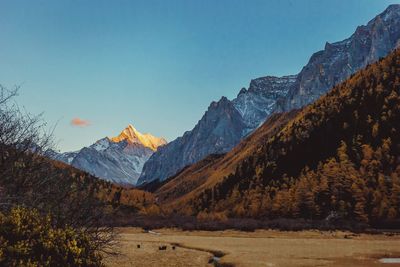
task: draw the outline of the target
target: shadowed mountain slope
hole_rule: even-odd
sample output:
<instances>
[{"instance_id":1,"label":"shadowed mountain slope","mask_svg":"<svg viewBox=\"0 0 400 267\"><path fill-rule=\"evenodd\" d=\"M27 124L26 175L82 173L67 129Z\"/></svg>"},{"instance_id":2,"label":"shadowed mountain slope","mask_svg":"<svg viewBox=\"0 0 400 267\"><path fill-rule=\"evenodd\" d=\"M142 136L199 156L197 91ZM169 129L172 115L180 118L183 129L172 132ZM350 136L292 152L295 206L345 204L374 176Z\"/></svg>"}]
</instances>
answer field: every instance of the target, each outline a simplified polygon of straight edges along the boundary
<instances>
[{"instance_id":1,"label":"shadowed mountain slope","mask_svg":"<svg viewBox=\"0 0 400 267\"><path fill-rule=\"evenodd\" d=\"M190 167L156 191L156 195L166 203L166 207L177 212L188 214L219 212L231 216L248 216L255 217L270 216L314 218L321 218L338 216L371 222L398 218L400 214L400 77L400 50L397 50L384 59L351 76L312 104L299 111L273 117L240 145L231 152L222 157ZM191 187L192 182L197 184Z\"/></svg>"}]
</instances>

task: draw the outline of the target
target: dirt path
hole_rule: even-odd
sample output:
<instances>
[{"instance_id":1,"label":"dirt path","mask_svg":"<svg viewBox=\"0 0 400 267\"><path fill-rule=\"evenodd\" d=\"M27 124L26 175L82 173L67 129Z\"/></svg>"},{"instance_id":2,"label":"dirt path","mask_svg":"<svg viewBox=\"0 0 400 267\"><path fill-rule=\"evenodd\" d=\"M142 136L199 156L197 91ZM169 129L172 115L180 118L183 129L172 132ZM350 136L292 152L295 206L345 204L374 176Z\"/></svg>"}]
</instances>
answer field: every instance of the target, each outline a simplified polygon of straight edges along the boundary
<instances>
[{"instance_id":1,"label":"dirt path","mask_svg":"<svg viewBox=\"0 0 400 267\"><path fill-rule=\"evenodd\" d=\"M389 267L400 266L400 264L382 264L377 260L383 256L392 257L400 257L400 236L374 235L354 235L350 233L338 232L322 232L314 231L294 232L258 231L251 233L232 231L225 231L213 232L199 231L187 232L170 229L159 230L160 235L145 233L140 229L132 228L122 228L121 233L120 250L124 255L117 258L107 259L106 263L110 266L210 266L209 261L215 253L225 254L220 259L221 264L231 264L238 267L243 266L384 266ZM167 249L163 252L157 248L162 245L167 245ZM174 251L171 244L178 244L184 247L177 247ZM139 243L142 248L136 248Z\"/></svg>"}]
</instances>

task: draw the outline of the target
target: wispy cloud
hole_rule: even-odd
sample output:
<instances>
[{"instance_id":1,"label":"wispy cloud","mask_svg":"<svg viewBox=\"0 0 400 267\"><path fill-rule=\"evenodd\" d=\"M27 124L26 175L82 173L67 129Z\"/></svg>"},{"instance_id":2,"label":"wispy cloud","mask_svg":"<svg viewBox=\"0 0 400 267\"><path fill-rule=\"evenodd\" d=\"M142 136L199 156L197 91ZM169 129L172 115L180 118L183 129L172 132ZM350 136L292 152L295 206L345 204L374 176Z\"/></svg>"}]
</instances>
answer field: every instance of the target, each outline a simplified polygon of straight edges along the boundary
<instances>
[{"instance_id":1,"label":"wispy cloud","mask_svg":"<svg viewBox=\"0 0 400 267\"><path fill-rule=\"evenodd\" d=\"M91 125L90 121L86 120L76 117L71 120L70 124L75 127L86 127Z\"/></svg>"}]
</instances>

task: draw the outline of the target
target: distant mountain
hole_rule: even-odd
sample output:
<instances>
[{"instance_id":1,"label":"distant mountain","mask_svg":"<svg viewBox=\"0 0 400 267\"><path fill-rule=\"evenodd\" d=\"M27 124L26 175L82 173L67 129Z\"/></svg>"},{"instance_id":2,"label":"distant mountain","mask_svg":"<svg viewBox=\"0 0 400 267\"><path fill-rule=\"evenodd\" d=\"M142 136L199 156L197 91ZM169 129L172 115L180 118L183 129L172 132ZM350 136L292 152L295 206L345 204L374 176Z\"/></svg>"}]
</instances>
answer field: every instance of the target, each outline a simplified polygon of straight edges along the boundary
<instances>
[{"instance_id":1,"label":"distant mountain","mask_svg":"<svg viewBox=\"0 0 400 267\"><path fill-rule=\"evenodd\" d=\"M268 76L252 80L248 89L243 88L235 99L232 102L223 96L218 102L212 102L206 112L193 130L187 132L182 136L171 142L155 153L150 158L144 165L142 173L137 184L147 183L156 180L163 180L173 175L186 166L195 163L211 154L218 154L227 152L240 142L240 140L259 126L275 107L276 101L286 95L290 86L295 80L296 76L290 76L278 77Z\"/></svg>"},{"instance_id":2,"label":"distant mountain","mask_svg":"<svg viewBox=\"0 0 400 267\"><path fill-rule=\"evenodd\" d=\"M143 171L139 179L138 184L147 183L156 180L163 180L175 174L184 167L197 162L202 159L211 154L217 154L224 153L231 150L241 139L259 126L275 107L276 101L286 95L291 84L294 83L296 76L288 76L280 77L268 76L252 80L248 89L243 88L235 99L232 102L223 96L218 102L212 102L206 112L193 130L187 132L182 136L171 142L155 153L153 155L144 166Z\"/></svg>"},{"instance_id":3,"label":"distant mountain","mask_svg":"<svg viewBox=\"0 0 400 267\"><path fill-rule=\"evenodd\" d=\"M187 168L164 183L155 191L156 197L165 209L189 215L199 215L203 218L212 217L216 214L220 217L231 217L329 219L343 218L378 225L383 222L397 222L400 218L400 60L400 48L387 57L354 74L347 80L338 85L316 101L300 110L294 110L288 113L274 114L258 129L227 154L218 156L211 156Z\"/></svg>"},{"instance_id":4,"label":"distant mountain","mask_svg":"<svg viewBox=\"0 0 400 267\"><path fill-rule=\"evenodd\" d=\"M278 77L268 76L252 80L248 89L242 89L236 98L231 101L225 98L211 104L208 110L193 130L186 133L152 155L143 168L143 172L139 179L138 184L147 183L158 179L162 181L176 173L186 166L199 161L211 154L227 152L240 142L239 141L253 131L261 124L274 112L288 111L305 105L312 102L325 93L333 86L341 82L360 69L386 55L400 45L400 5L391 5L384 12L373 19L365 26L360 26L351 37L343 41L331 44L327 43L324 50L316 53L310 58L309 62L298 75ZM220 105L225 107L226 112L221 113ZM220 122L218 116L222 116Z\"/></svg>"},{"instance_id":5,"label":"distant mountain","mask_svg":"<svg viewBox=\"0 0 400 267\"><path fill-rule=\"evenodd\" d=\"M243 122L242 117L238 111L234 106L227 98L223 97L217 102L212 102L205 114L192 131L187 132L181 137L160 148L146 163L142 173L138 181L138 185L155 180L162 180L174 174L187 165L194 163L210 154L217 153L223 153L232 149L234 145L238 143L247 130L247 125Z\"/></svg>"},{"instance_id":6,"label":"distant mountain","mask_svg":"<svg viewBox=\"0 0 400 267\"><path fill-rule=\"evenodd\" d=\"M129 145L133 145L137 144L143 146L152 150L152 151L156 151L159 147L164 145L168 142L163 138L159 138L152 135L148 133L144 134L143 134L138 131L131 125L130 125L124 129L120 134L119 136L111 138L110 140L115 143L118 143L126 140Z\"/></svg>"},{"instance_id":7,"label":"distant mountain","mask_svg":"<svg viewBox=\"0 0 400 267\"><path fill-rule=\"evenodd\" d=\"M119 136L111 138L106 137L97 141L91 146L83 148L77 152L55 153L52 157L57 160L62 161L75 167L105 180L120 184L131 185L135 185L141 173L144 164L157 149L167 143L165 139L152 136L151 134L143 134L137 131L131 124L123 130Z\"/></svg>"}]
</instances>

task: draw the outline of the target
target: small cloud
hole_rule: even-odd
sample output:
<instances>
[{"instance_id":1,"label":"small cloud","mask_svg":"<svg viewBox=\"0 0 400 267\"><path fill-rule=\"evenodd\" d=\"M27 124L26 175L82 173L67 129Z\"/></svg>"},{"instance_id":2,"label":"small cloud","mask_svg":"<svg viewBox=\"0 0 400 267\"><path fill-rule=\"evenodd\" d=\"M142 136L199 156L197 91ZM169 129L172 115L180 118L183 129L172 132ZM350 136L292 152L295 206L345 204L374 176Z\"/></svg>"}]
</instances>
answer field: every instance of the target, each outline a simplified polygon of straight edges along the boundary
<instances>
[{"instance_id":1,"label":"small cloud","mask_svg":"<svg viewBox=\"0 0 400 267\"><path fill-rule=\"evenodd\" d=\"M72 126L79 127L86 127L91 125L90 121L78 118L78 117L74 118L73 118L70 123Z\"/></svg>"}]
</instances>

